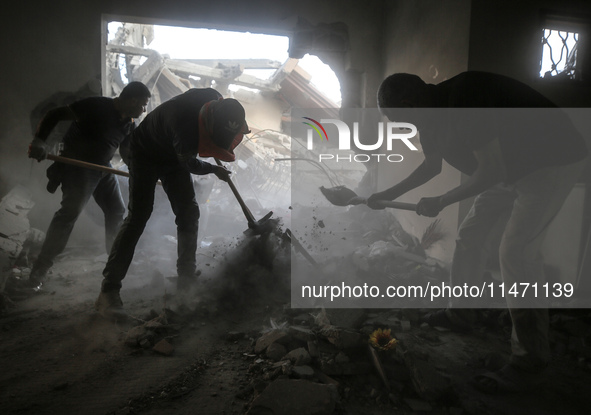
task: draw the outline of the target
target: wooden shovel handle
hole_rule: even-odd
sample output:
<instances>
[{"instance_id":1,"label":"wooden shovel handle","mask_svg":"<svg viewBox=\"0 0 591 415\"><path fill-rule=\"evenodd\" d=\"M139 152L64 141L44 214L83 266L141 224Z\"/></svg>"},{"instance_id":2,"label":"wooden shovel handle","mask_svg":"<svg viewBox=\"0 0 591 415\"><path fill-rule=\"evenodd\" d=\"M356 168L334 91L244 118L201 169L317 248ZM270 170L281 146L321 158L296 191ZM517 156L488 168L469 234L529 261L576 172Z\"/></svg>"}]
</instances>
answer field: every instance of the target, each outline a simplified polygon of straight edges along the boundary
<instances>
[{"instance_id":1,"label":"wooden shovel handle","mask_svg":"<svg viewBox=\"0 0 591 415\"><path fill-rule=\"evenodd\" d=\"M416 209L416 204L410 203L392 201L388 201L384 200L385 201L380 201L375 203L387 208L391 208L404 210L415 211Z\"/></svg>"},{"instance_id":2,"label":"wooden shovel handle","mask_svg":"<svg viewBox=\"0 0 591 415\"><path fill-rule=\"evenodd\" d=\"M85 168L115 174L120 175L125 177L129 177L129 173L124 171L119 170L105 166L99 165L78 160L52 154L48 154L47 159L63 163Z\"/></svg>"},{"instance_id":3,"label":"wooden shovel handle","mask_svg":"<svg viewBox=\"0 0 591 415\"><path fill-rule=\"evenodd\" d=\"M118 175L126 177L130 177L129 173L124 171L119 170L109 167L95 164L78 160L52 154L48 154L47 159L61 163L73 165L79 167L85 168ZM161 181L158 180L157 184L162 185Z\"/></svg>"}]
</instances>

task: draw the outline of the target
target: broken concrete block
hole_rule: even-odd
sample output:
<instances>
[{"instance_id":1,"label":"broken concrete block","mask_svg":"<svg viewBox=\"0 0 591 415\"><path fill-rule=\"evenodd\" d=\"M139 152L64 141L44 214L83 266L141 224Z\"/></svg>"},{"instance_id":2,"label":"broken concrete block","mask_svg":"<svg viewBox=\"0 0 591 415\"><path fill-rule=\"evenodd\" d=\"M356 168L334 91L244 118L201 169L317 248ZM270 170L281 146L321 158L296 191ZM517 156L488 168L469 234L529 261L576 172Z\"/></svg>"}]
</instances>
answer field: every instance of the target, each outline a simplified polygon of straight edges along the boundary
<instances>
[{"instance_id":1,"label":"broken concrete block","mask_svg":"<svg viewBox=\"0 0 591 415\"><path fill-rule=\"evenodd\" d=\"M267 348L265 353L268 358L273 361L276 362L280 360L285 356L287 352L286 348L282 345L278 343L271 343Z\"/></svg>"},{"instance_id":2,"label":"broken concrete block","mask_svg":"<svg viewBox=\"0 0 591 415\"><path fill-rule=\"evenodd\" d=\"M277 341L286 340L289 336L286 331L280 329L276 329L265 333L258 339L255 345L255 353L259 354L263 352L269 345Z\"/></svg>"},{"instance_id":3,"label":"broken concrete block","mask_svg":"<svg viewBox=\"0 0 591 415\"><path fill-rule=\"evenodd\" d=\"M166 339L162 339L157 343L154 346L152 350L158 353L166 356L170 356L174 352L174 348Z\"/></svg>"},{"instance_id":4,"label":"broken concrete block","mask_svg":"<svg viewBox=\"0 0 591 415\"><path fill-rule=\"evenodd\" d=\"M136 347L139 343L141 339L145 338L147 331L145 327L142 324L141 326L137 326L130 329L127 333L124 341L127 346L132 347Z\"/></svg>"},{"instance_id":5,"label":"broken concrete block","mask_svg":"<svg viewBox=\"0 0 591 415\"><path fill-rule=\"evenodd\" d=\"M308 352L305 348L299 348L291 351L284 356L284 358L293 362L295 366L307 365L311 362L311 358Z\"/></svg>"},{"instance_id":6,"label":"broken concrete block","mask_svg":"<svg viewBox=\"0 0 591 415\"><path fill-rule=\"evenodd\" d=\"M254 400L247 415L265 415L269 414L298 415L304 414L309 415L330 415L334 412L338 397L338 392L333 385L325 385L304 380L287 380L281 379L273 382Z\"/></svg>"}]
</instances>

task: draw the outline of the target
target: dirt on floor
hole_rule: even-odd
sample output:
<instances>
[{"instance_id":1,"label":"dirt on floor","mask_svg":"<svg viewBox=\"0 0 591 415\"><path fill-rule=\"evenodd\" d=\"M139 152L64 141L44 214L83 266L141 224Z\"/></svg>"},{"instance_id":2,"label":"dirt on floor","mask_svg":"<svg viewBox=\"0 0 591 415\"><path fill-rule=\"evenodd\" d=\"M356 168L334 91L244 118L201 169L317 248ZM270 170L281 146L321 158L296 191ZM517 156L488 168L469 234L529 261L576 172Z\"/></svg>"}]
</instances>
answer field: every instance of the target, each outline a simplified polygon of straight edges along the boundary
<instances>
[{"instance_id":1,"label":"dirt on floor","mask_svg":"<svg viewBox=\"0 0 591 415\"><path fill-rule=\"evenodd\" d=\"M591 389L591 361L588 311L553 313L552 345L554 354L546 382L533 392L501 396L481 394L467 381L475 374L500 365L508 355L510 323L502 310L493 313L480 330L469 334L458 334L425 326L419 319L424 310L299 310L289 308L289 251L275 235L265 238L214 241L200 253L200 283L193 292L176 293L174 279L155 265L157 256L175 258L174 252L138 253L121 293L129 319L117 322L104 320L92 308L99 291L106 256L95 257L89 249L68 249L58 260L43 291L35 294L14 289L0 318L0 414L297 414L511 414L588 414L588 394ZM290 341L283 344L287 351L307 345L311 375L293 369L299 364L272 357L268 347L261 348L261 337L276 332L291 333ZM380 352L379 365L367 355L367 335L377 328L390 328L400 344L388 352ZM264 391L281 381L293 388L304 382L331 386L321 405L311 403L316 396L294 389L267 398ZM350 349L331 338L339 329L357 335L361 342ZM295 342L294 326L298 334L310 334L324 349L314 355L310 342ZM263 404L263 397L277 401L271 405ZM27 270L14 269L15 277Z\"/></svg>"}]
</instances>

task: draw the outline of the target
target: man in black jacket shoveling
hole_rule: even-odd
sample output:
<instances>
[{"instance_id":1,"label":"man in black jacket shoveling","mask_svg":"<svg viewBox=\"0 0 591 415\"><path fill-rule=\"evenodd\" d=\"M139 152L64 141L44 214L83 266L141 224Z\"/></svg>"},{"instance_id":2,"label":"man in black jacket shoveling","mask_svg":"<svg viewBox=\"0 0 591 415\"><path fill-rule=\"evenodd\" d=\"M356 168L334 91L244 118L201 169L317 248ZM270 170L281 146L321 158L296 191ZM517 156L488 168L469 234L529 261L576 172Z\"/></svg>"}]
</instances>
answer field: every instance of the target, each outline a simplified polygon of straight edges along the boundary
<instances>
[{"instance_id":1,"label":"man in black jacket shoveling","mask_svg":"<svg viewBox=\"0 0 591 415\"><path fill-rule=\"evenodd\" d=\"M128 214L116 238L104 271L100 294L95 304L96 309L106 318L117 318L125 315L120 294L122 283L132 260L136 245L152 212L156 183L160 180L171 204L177 227L178 250L177 269L178 276L177 289L186 291L195 281L198 222L200 214L190 174L204 175L213 173L221 180L228 181L230 172L223 167L206 162L196 157L212 157L229 162L235 161L233 149L242 141L243 135L248 132L244 108L236 99L225 99L212 88L202 89L192 89L160 105L149 113L132 135L130 145L130 189Z\"/></svg>"},{"instance_id":2,"label":"man in black jacket shoveling","mask_svg":"<svg viewBox=\"0 0 591 415\"><path fill-rule=\"evenodd\" d=\"M425 159L409 176L393 186L369 197L368 206L378 209L380 200L393 200L425 183L440 173L443 160L469 177L458 186L441 195L422 198L417 205L415 213L433 218L447 206L476 195L471 209L459 228L451 271L452 286L480 286L484 267L484 255L487 239L502 218L503 233L499 251L499 258L502 280L507 288L527 284L543 283L543 260L540 252L546 231L582 172L587 151L585 142L564 113L546 98L525 84L503 76L481 72L465 72L437 85L427 84L416 75L394 74L385 79L379 89L377 106L392 121L404 113L430 126L426 128L417 125ZM550 352L548 337L549 318L546 304L535 297L528 304L520 297L505 295L513 325L511 342L512 354L509 363L497 372L486 373L475 378L475 386L487 392L505 392L525 390L537 384L549 360ZM483 300L467 299L460 308L458 299L453 299L448 308L431 313L425 318L429 324L459 330L468 330L478 322L478 309ZM420 120L421 108L431 111L430 116ZM432 108L446 108L438 113Z\"/></svg>"}]
</instances>

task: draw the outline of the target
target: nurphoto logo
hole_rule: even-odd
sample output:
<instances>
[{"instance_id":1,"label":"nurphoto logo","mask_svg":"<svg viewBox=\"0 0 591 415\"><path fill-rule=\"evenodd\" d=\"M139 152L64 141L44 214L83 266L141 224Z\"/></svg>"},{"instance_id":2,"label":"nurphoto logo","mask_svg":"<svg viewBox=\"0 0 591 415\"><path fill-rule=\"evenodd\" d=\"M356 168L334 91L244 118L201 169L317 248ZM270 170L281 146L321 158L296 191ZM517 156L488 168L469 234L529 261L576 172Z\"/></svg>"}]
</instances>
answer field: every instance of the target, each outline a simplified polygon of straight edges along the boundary
<instances>
[{"instance_id":1,"label":"nurphoto logo","mask_svg":"<svg viewBox=\"0 0 591 415\"><path fill-rule=\"evenodd\" d=\"M415 125L403 122L378 122L378 136L376 142L369 144L360 140L359 127L359 122L353 122L353 140L351 140L351 130L348 125L344 121L336 119L321 119L320 122L308 117L302 117L313 123L305 122L302 123L313 128L307 130L307 150L314 150L314 130L320 137L321 142L324 138L328 143L328 135L323 125L330 124L336 126L338 133L338 150L351 150L352 142L355 147L363 152L355 155L350 154L344 155L325 153L319 155L319 161L327 160L357 162L367 163L373 158L378 161L385 160L391 162L401 162L405 158L400 154L395 154L391 153L395 147L395 143L400 142L404 144L409 151L418 151L417 147L409 140L417 136L417 129ZM378 150L383 147L384 141L386 145L387 154L383 153L367 153Z\"/></svg>"}]
</instances>

